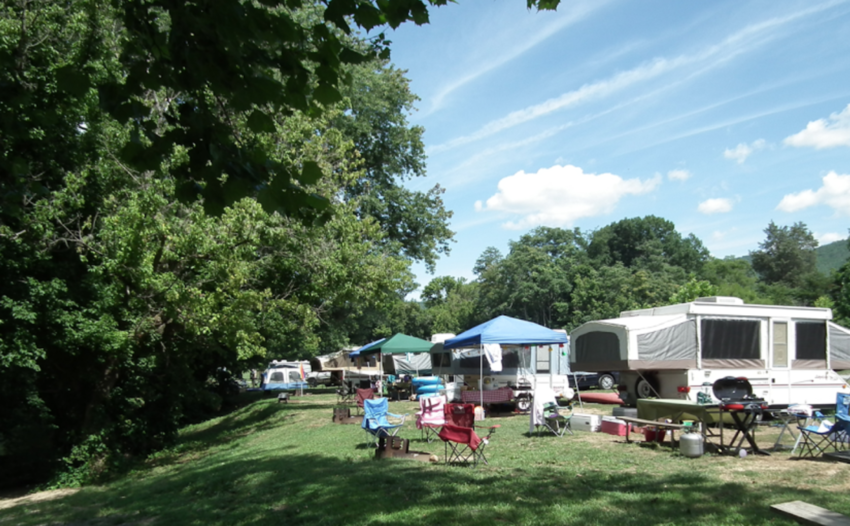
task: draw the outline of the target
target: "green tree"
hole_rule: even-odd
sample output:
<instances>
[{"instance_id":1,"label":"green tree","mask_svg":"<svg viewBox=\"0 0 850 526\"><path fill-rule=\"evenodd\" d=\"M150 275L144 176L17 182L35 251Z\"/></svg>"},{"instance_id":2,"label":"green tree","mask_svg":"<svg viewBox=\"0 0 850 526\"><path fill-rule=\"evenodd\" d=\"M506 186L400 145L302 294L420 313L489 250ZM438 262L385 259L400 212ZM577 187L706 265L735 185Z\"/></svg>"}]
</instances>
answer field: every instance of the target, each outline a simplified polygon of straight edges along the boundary
<instances>
[{"instance_id":1,"label":"green tree","mask_svg":"<svg viewBox=\"0 0 850 526\"><path fill-rule=\"evenodd\" d=\"M779 284L798 289L803 283L804 276L816 272L816 250L818 243L804 223L799 222L789 226L778 227L772 220L765 230L766 239L759 244L759 250L750 253L753 268L758 274L763 282L769 285Z\"/></svg>"},{"instance_id":2,"label":"green tree","mask_svg":"<svg viewBox=\"0 0 850 526\"><path fill-rule=\"evenodd\" d=\"M701 297L709 297L717 295L717 287L713 285L709 282L704 280L699 280L693 276L688 282L680 286L668 301L673 304L691 302Z\"/></svg>"},{"instance_id":3,"label":"green tree","mask_svg":"<svg viewBox=\"0 0 850 526\"><path fill-rule=\"evenodd\" d=\"M700 240L692 234L685 238L675 230L675 225L670 221L654 216L647 216L642 218L624 219L606 226L593 233L588 249L589 256L601 265L612 265L619 262L628 267L644 265L655 259L661 259L669 265L681 268L687 273L698 272L703 264L709 257L709 253Z\"/></svg>"}]
</instances>

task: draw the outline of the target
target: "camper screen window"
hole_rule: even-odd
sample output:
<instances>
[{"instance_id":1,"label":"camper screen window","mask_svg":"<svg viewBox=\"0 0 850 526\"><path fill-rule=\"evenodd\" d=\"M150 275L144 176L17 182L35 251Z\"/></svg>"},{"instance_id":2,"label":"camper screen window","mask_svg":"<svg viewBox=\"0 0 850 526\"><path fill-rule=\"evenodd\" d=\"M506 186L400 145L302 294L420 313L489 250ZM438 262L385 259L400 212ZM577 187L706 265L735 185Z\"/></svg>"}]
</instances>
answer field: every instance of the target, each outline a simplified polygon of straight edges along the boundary
<instances>
[{"instance_id":1,"label":"camper screen window","mask_svg":"<svg viewBox=\"0 0 850 526\"><path fill-rule=\"evenodd\" d=\"M579 336L576 341L576 362L578 363L611 360L620 360L620 344L617 334L608 332L596 331L594 332L589 332Z\"/></svg>"},{"instance_id":2,"label":"camper screen window","mask_svg":"<svg viewBox=\"0 0 850 526\"><path fill-rule=\"evenodd\" d=\"M272 383L281 383L284 381L283 374L282 372L274 372L271 374L270 381Z\"/></svg>"},{"instance_id":3,"label":"camper screen window","mask_svg":"<svg viewBox=\"0 0 850 526\"><path fill-rule=\"evenodd\" d=\"M796 322L796 360L826 360L826 324L822 322Z\"/></svg>"},{"instance_id":4,"label":"camper screen window","mask_svg":"<svg viewBox=\"0 0 850 526\"><path fill-rule=\"evenodd\" d=\"M742 320L712 319L703 319L701 323L702 359L760 359L760 322L756 321Z\"/></svg>"}]
</instances>

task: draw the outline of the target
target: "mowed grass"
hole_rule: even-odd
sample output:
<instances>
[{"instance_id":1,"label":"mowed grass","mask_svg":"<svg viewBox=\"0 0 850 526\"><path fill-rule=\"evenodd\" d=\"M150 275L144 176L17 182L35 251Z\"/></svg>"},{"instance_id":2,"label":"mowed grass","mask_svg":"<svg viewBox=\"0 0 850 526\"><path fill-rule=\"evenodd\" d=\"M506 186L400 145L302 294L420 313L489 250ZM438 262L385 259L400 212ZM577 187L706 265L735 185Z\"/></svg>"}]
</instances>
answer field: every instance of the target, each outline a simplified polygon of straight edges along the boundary
<instances>
[{"instance_id":1,"label":"mowed grass","mask_svg":"<svg viewBox=\"0 0 850 526\"><path fill-rule=\"evenodd\" d=\"M771 504L799 499L850 516L850 464L790 459L787 453L742 458L710 455L690 460L667 447L625 442L621 436L577 432L572 437L528 436L528 416L511 416L488 419L487 424L502 424L488 447L490 466L460 467L398 459L374 460L374 450L365 446L365 434L358 425L331 424L334 395L294 397L289 404L278 404L276 398L259 399L226 416L184 429L177 447L151 457L143 467L115 481L48 500L0 501L0 524L47 525L165 525L169 524L228 525L434 525L561 524L633 525L687 524L692 525L795 524L768 510ZM391 412L410 414L400 435L411 439L411 449L434 453L443 459L443 444L422 442L414 425L415 402L391 402ZM772 446L777 431L768 429L758 434L759 443ZM610 407L586 404L583 412L610 414Z\"/></svg>"}]
</instances>

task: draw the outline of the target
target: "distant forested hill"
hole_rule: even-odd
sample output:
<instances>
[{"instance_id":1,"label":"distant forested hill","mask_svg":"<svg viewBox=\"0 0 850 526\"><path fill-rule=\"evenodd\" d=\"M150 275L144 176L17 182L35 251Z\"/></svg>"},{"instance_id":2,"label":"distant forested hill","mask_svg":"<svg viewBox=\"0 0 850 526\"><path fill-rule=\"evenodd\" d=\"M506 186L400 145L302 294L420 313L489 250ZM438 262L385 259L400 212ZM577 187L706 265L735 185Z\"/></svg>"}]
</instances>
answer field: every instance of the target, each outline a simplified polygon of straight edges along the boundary
<instances>
[{"instance_id":1,"label":"distant forested hill","mask_svg":"<svg viewBox=\"0 0 850 526\"><path fill-rule=\"evenodd\" d=\"M817 252L817 266L818 270L824 273L828 273L841 267L847 260L850 255L850 250L848 246L847 240L840 240L829 244L818 247Z\"/></svg>"},{"instance_id":2,"label":"distant forested hill","mask_svg":"<svg viewBox=\"0 0 850 526\"><path fill-rule=\"evenodd\" d=\"M825 245L819 246L816 251L817 253L817 267L820 272L828 274L833 270L840 268L850 257L850 249L848 249L848 240L841 240ZM739 258L751 262L751 258L748 254Z\"/></svg>"}]
</instances>

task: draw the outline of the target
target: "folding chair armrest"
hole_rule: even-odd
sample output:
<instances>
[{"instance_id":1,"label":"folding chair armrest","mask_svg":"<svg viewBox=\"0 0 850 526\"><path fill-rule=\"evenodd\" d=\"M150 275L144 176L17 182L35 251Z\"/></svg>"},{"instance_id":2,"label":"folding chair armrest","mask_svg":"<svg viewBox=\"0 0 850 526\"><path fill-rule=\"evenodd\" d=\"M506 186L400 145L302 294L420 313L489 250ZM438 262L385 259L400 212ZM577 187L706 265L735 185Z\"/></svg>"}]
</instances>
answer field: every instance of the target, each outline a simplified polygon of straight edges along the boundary
<instances>
[{"instance_id":1,"label":"folding chair armrest","mask_svg":"<svg viewBox=\"0 0 850 526\"><path fill-rule=\"evenodd\" d=\"M835 416L837 420L841 420L844 424L850 424L850 415L848 415L836 414Z\"/></svg>"}]
</instances>

